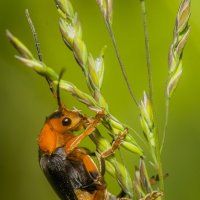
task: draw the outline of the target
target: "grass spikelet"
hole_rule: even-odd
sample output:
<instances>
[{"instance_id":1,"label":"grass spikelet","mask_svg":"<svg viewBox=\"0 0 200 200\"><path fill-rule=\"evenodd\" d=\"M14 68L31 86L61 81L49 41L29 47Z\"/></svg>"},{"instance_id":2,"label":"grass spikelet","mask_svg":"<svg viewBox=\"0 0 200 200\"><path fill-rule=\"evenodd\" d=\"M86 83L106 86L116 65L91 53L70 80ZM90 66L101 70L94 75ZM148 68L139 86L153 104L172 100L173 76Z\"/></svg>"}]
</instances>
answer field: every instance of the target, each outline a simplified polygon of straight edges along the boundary
<instances>
[{"instance_id":1,"label":"grass spikelet","mask_svg":"<svg viewBox=\"0 0 200 200\"><path fill-rule=\"evenodd\" d=\"M145 91L143 97L143 98L140 103L140 120L143 131L148 142L152 148L155 148L156 144L155 139L155 128L152 106L150 101Z\"/></svg>"},{"instance_id":2,"label":"grass spikelet","mask_svg":"<svg viewBox=\"0 0 200 200\"><path fill-rule=\"evenodd\" d=\"M173 42L170 47L169 52L169 58L168 62L169 72L166 91L167 98L171 98L171 97L175 90L179 82L182 72L183 69L182 64L182 57L183 51L185 46L190 32L190 28L188 24L188 23L190 16L190 0L184 0L180 6L176 19L176 21L174 31L174 38Z\"/></svg>"},{"instance_id":3,"label":"grass spikelet","mask_svg":"<svg viewBox=\"0 0 200 200\"><path fill-rule=\"evenodd\" d=\"M97 4L99 5L100 9L105 21L110 24L112 24L113 8L113 0L96 0Z\"/></svg>"}]
</instances>

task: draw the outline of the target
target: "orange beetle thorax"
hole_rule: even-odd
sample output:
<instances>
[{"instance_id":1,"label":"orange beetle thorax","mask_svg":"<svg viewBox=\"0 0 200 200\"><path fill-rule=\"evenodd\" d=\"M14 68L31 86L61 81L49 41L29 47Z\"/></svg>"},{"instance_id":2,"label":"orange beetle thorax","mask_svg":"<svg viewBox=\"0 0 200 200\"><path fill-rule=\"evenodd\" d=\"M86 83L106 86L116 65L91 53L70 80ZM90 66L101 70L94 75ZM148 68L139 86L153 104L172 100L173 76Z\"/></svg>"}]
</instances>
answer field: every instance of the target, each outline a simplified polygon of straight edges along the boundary
<instances>
[{"instance_id":1,"label":"orange beetle thorax","mask_svg":"<svg viewBox=\"0 0 200 200\"><path fill-rule=\"evenodd\" d=\"M58 148L66 145L68 141L77 136L72 134L72 132L81 128L82 128L83 120L83 116L82 116L76 111L69 111L66 109L61 110L63 111L57 111L48 117L43 127L39 136L38 141L39 147L41 151L47 154L51 154Z\"/></svg>"},{"instance_id":2,"label":"orange beetle thorax","mask_svg":"<svg viewBox=\"0 0 200 200\"><path fill-rule=\"evenodd\" d=\"M56 146L57 140L57 135L55 131L52 131L52 128L48 125L50 124L46 123L45 124L39 136L39 140L38 141L39 147L42 151L47 153L50 154L55 150L57 145Z\"/></svg>"}]
</instances>

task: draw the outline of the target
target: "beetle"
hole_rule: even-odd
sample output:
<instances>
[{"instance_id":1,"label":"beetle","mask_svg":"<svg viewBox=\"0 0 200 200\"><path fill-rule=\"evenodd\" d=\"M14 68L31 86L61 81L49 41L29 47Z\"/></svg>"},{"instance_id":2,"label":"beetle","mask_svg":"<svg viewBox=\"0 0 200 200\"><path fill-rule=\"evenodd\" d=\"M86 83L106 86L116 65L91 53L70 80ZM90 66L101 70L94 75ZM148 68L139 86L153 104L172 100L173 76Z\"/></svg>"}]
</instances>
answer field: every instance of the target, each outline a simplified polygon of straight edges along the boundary
<instances>
[{"instance_id":1,"label":"beetle","mask_svg":"<svg viewBox=\"0 0 200 200\"><path fill-rule=\"evenodd\" d=\"M60 78L59 78L56 95L58 104L58 110L52 113L46 120L40 134L38 139L39 151L39 163L45 175L52 186L62 200L113 200L117 198L109 193L107 190L106 184L103 177L105 171L102 157L101 161L102 167L101 165L102 172L100 172L92 158L86 149L78 147L79 143L86 137L92 133L104 115L103 111L96 114L95 118L88 118L84 116L77 110L69 110L61 103L60 99L59 88ZM106 157L113 153L116 148L120 145L122 138L118 138L114 143L113 148L109 149L102 154ZM83 129L82 133L78 135L73 134L77 131Z\"/></svg>"},{"instance_id":2,"label":"beetle","mask_svg":"<svg viewBox=\"0 0 200 200\"><path fill-rule=\"evenodd\" d=\"M39 155L40 165L44 172L47 178L61 199L65 200L88 199L86 200L93 199L105 199L106 191L106 185L97 168L96 165L85 149L77 147L80 142L84 138L93 131L100 119L99 114L89 126L81 134L77 136L73 135L73 132L82 128L87 121L82 115L76 111L70 111L63 107L57 111L50 115L46 120L38 139L39 147Z\"/></svg>"}]
</instances>

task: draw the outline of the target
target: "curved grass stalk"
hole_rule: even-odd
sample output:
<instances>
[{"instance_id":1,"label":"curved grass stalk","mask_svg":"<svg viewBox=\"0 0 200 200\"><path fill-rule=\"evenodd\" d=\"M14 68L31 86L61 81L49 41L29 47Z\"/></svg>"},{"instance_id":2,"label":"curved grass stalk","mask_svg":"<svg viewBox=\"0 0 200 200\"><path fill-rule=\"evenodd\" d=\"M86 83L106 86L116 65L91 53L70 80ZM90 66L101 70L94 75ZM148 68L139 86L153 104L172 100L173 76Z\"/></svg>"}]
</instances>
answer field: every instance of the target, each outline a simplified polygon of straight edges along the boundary
<instances>
[{"instance_id":1,"label":"curved grass stalk","mask_svg":"<svg viewBox=\"0 0 200 200\"><path fill-rule=\"evenodd\" d=\"M124 79L128 88L130 94L133 100L137 107L138 107L138 102L134 93L130 84L125 68L120 55L116 42L113 30L111 24L106 22L107 27L109 32L109 34L111 38L113 45L118 61L120 65L121 70L124 77Z\"/></svg>"},{"instance_id":2,"label":"curved grass stalk","mask_svg":"<svg viewBox=\"0 0 200 200\"><path fill-rule=\"evenodd\" d=\"M133 91L128 78L125 68L120 55L117 45L116 41L112 27L112 23L113 5L113 0L96 0L98 5L99 5L101 12L104 18L104 21L108 30L109 34L111 38L114 49L119 63L120 67L121 70L125 81L130 94L132 99L138 108L139 105L136 97Z\"/></svg>"},{"instance_id":3,"label":"curved grass stalk","mask_svg":"<svg viewBox=\"0 0 200 200\"><path fill-rule=\"evenodd\" d=\"M168 77L166 82L165 101L165 107L166 111L165 117L165 121L162 140L161 147L160 151L162 152L166 135L166 131L168 124L169 106L170 100L177 87L180 80L183 69L183 65L182 61L183 51L187 42L190 31L190 27L188 24L190 17L191 14L190 9L190 4L191 4L190 0L184 0L181 4L178 11L176 18L176 21L174 29L174 34L173 41L170 47L168 55Z\"/></svg>"}]
</instances>

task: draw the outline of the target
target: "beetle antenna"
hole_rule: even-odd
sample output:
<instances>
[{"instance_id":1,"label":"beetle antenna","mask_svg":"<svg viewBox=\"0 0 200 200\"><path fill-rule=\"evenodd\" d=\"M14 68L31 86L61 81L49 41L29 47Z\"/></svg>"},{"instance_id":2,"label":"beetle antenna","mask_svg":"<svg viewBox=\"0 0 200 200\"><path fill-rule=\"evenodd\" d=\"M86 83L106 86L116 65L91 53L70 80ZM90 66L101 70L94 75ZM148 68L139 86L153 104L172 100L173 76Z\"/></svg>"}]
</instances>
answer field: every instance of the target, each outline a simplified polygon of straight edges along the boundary
<instances>
[{"instance_id":1,"label":"beetle antenna","mask_svg":"<svg viewBox=\"0 0 200 200\"><path fill-rule=\"evenodd\" d=\"M57 87L57 96L56 94L57 98L57 101L59 109L63 108L62 107L62 105L60 95L60 82L65 70L66 69L62 69L59 75Z\"/></svg>"},{"instance_id":2,"label":"beetle antenna","mask_svg":"<svg viewBox=\"0 0 200 200\"><path fill-rule=\"evenodd\" d=\"M37 34L33 23L31 19L30 14L28 9L26 9L25 12L27 19L28 22L31 29L35 44L37 52L38 58L40 61L41 63L43 60L42 55L40 49L40 43L38 41ZM48 83L50 90L53 94L55 97L55 92L52 81L46 76L46 79Z\"/></svg>"}]
</instances>

